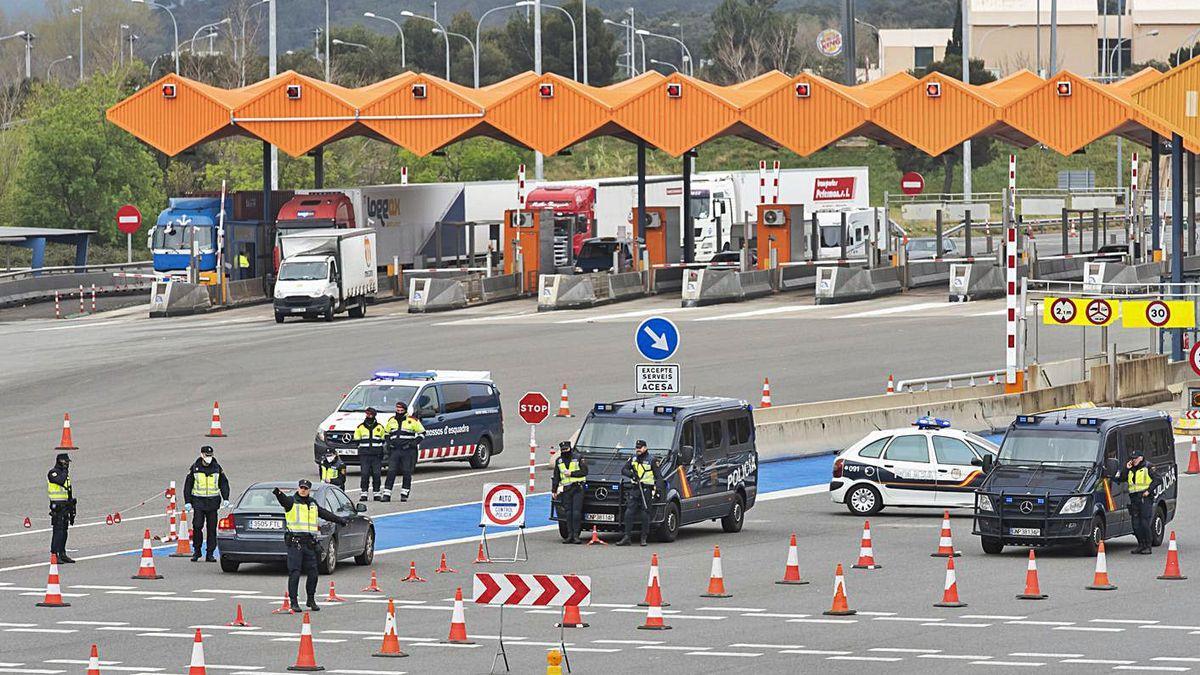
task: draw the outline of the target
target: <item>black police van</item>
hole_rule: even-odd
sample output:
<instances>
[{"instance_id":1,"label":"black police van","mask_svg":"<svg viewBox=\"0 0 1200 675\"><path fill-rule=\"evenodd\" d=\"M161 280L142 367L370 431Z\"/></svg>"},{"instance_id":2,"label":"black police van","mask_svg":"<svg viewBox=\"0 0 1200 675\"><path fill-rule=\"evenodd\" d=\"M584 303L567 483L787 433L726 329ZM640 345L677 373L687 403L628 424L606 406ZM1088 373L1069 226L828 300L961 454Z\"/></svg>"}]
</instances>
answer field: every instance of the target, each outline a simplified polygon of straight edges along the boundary
<instances>
[{"instance_id":1,"label":"black police van","mask_svg":"<svg viewBox=\"0 0 1200 675\"><path fill-rule=\"evenodd\" d=\"M1020 416L1009 426L995 460L985 456L979 462L987 476L976 491L973 534L980 536L984 552L998 555L1005 545L1028 547L1080 544L1093 555L1102 540L1133 534L1127 483L1116 479L1128 460L1140 453L1164 479L1155 497L1155 511L1152 523L1154 545L1162 543L1166 524L1173 519L1176 507L1178 470L1176 465L1174 438L1169 417L1157 411L1117 408L1086 408Z\"/></svg>"},{"instance_id":2,"label":"black police van","mask_svg":"<svg viewBox=\"0 0 1200 675\"><path fill-rule=\"evenodd\" d=\"M758 460L751 407L745 401L716 397L675 396L595 404L584 421L575 441L576 453L587 462L589 471L584 487L583 526L609 532L622 531L626 500L636 496L632 483L620 473L633 454L636 440L646 440L649 452L665 480L666 489L652 505L653 534L659 541L674 542L680 526L710 520L719 520L725 532L741 531L746 511L756 502ZM565 513L561 520L552 502L551 520L559 521L560 535L567 538Z\"/></svg>"}]
</instances>

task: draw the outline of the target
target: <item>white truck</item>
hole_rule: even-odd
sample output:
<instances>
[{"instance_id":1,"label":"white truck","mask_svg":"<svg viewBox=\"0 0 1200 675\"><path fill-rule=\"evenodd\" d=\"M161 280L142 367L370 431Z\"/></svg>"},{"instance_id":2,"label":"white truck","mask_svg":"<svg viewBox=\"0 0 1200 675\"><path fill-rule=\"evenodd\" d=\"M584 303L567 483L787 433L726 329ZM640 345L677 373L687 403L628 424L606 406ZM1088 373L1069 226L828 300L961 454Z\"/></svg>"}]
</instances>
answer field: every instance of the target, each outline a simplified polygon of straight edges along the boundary
<instances>
[{"instance_id":1,"label":"white truck","mask_svg":"<svg viewBox=\"0 0 1200 675\"><path fill-rule=\"evenodd\" d=\"M279 237L281 262L274 290L274 312L276 323L282 323L287 316L319 317L332 322L334 314L347 311L352 318L364 317L367 305L378 291L376 234L373 229L314 229Z\"/></svg>"}]
</instances>

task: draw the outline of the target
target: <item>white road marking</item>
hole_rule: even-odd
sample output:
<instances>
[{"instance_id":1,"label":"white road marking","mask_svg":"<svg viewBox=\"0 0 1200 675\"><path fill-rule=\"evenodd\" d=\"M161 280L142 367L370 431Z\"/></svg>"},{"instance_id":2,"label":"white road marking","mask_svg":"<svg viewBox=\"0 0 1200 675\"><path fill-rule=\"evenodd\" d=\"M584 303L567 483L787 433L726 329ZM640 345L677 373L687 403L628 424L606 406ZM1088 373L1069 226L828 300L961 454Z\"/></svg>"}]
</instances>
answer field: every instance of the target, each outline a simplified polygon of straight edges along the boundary
<instances>
[{"instance_id":1,"label":"white road marking","mask_svg":"<svg viewBox=\"0 0 1200 675\"><path fill-rule=\"evenodd\" d=\"M315 643L329 643L334 644L347 642L345 639L337 638L314 638L311 639ZM301 638L297 635L293 636L274 638L270 641L279 642L299 642Z\"/></svg>"},{"instance_id":2,"label":"white road marking","mask_svg":"<svg viewBox=\"0 0 1200 675\"><path fill-rule=\"evenodd\" d=\"M808 614L771 613L766 612L762 613L750 613L742 614L742 616L747 617L776 618L790 619L795 618L806 618L812 616Z\"/></svg>"},{"instance_id":3,"label":"white road marking","mask_svg":"<svg viewBox=\"0 0 1200 675\"><path fill-rule=\"evenodd\" d=\"M1200 631L1200 626L1193 626L1171 625L1157 624L1159 625L1146 625L1140 626L1141 628L1152 629L1176 630L1195 631Z\"/></svg>"},{"instance_id":4,"label":"white road marking","mask_svg":"<svg viewBox=\"0 0 1200 675\"><path fill-rule=\"evenodd\" d=\"M467 648L471 649L480 647L482 645L476 644L444 643L435 642L419 642L414 644L411 646L420 647L435 647L458 648Z\"/></svg>"},{"instance_id":5,"label":"white road marking","mask_svg":"<svg viewBox=\"0 0 1200 675\"><path fill-rule=\"evenodd\" d=\"M159 601L193 602L210 602L216 599L215 598L207 597L195 597L179 596L175 597L169 596L155 596L147 598L148 600Z\"/></svg>"},{"instance_id":6,"label":"white road marking","mask_svg":"<svg viewBox=\"0 0 1200 675\"><path fill-rule=\"evenodd\" d=\"M679 651L699 651L710 650L710 647L699 647L670 645L644 645L637 647L637 649L648 650Z\"/></svg>"},{"instance_id":7,"label":"white road marking","mask_svg":"<svg viewBox=\"0 0 1200 675\"><path fill-rule=\"evenodd\" d=\"M1136 663L1136 661L1124 660L1098 659L1079 658L1077 659L1065 659L1059 662L1062 663L1091 664L1097 665L1130 665Z\"/></svg>"},{"instance_id":8,"label":"white road marking","mask_svg":"<svg viewBox=\"0 0 1200 675\"><path fill-rule=\"evenodd\" d=\"M75 625L98 626L125 626L129 624L125 622L95 621L73 620L63 620L55 622L61 625Z\"/></svg>"},{"instance_id":9,"label":"white road marking","mask_svg":"<svg viewBox=\"0 0 1200 675\"><path fill-rule=\"evenodd\" d=\"M1127 624L1146 625L1157 624L1161 622L1154 620L1143 620L1121 619L1091 619L1090 622L1097 623Z\"/></svg>"},{"instance_id":10,"label":"white road marking","mask_svg":"<svg viewBox=\"0 0 1200 675\"><path fill-rule=\"evenodd\" d=\"M590 605L591 607L614 608L633 608L637 606L633 604L599 603L591 603Z\"/></svg>"},{"instance_id":11,"label":"white road marking","mask_svg":"<svg viewBox=\"0 0 1200 675\"><path fill-rule=\"evenodd\" d=\"M728 617L722 616L709 616L695 615L673 614L667 614L667 610L664 610L665 617L673 620L677 619L688 620L710 620L714 621L726 619Z\"/></svg>"},{"instance_id":12,"label":"white road marking","mask_svg":"<svg viewBox=\"0 0 1200 675\"><path fill-rule=\"evenodd\" d=\"M727 607L709 607L698 607L696 611L716 611L720 612L724 611L733 612L764 612L767 610L760 608Z\"/></svg>"},{"instance_id":13,"label":"white road marking","mask_svg":"<svg viewBox=\"0 0 1200 675\"><path fill-rule=\"evenodd\" d=\"M1125 665L1120 665L1113 668L1115 670L1144 671L1167 672L1186 672L1192 670L1188 667L1173 666L1147 666Z\"/></svg>"},{"instance_id":14,"label":"white road marking","mask_svg":"<svg viewBox=\"0 0 1200 675\"><path fill-rule=\"evenodd\" d=\"M765 649L799 649L803 648L803 645L783 645L773 644L751 643L735 643L728 646L734 648Z\"/></svg>"},{"instance_id":15,"label":"white road marking","mask_svg":"<svg viewBox=\"0 0 1200 675\"><path fill-rule=\"evenodd\" d=\"M812 618L804 619L798 618L796 619L788 619L787 622L792 623L810 623L833 624L848 624L857 623L857 620L853 619L824 619Z\"/></svg>"},{"instance_id":16,"label":"white road marking","mask_svg":"<svg viewBox=\"0 0 1200 675\"><path fill-rule=\"evenodd\" d=\"M921 654L917 658L941 659L960 660L986 660L991 659L994 657L986 655L967 655L945 654Z\"/></svg>"},{"instance_id":17,"label":"white road marking","mask_svg":"<svg viewBox=\"0 0 1200 675\"><path fill-rule=\"evenodd\" d=\"M1069 626L1074 625L1074 622L1052 621L1024 620L1013 620L1011 621L1006 621L1005 624L1041 626Z\"/></svg>"},{"instance_id":18,"label":"white road marking","mask_svg":"<svg viewBox=\"0 0 1200 675\"><path fill-rule=\"evenodd\" d=\"M978 628L989 627L993 624L987 623L973 623L951 622L944 622L942 623L925 623L920 625L925 626L936 626L945 627L968 628Z\"/></svg>"},{"instance_id":19,"label":"white road marking","mask_svg":"<svg viewBox=\"0 0 1200 675\"><path fill-rule=\"evenodd\" d=\"M327 672L338 673L346 675L404 675L404 672L390 671L366 670L342 669L333 669Z\"/></svg>"},{"instance_id":20,"label":"white road marking","mask_svg":"<svg viewBox=\"0 0 1200 675\"><path fill-rule=\"evenodd\" d=\"M261 666L252 666L230 665L222 665L206 664L206 669L227 670L254 671L258 671L264 668Z\"/></svg>"},{"instance_id":21,"label":"white road marking","mask_svg":"<svg viewBox=\"0 0 1200 675\"><path fill-rule=\"evenodd\" d=\"M433 323L432 326L447 326L468 325L492 321L498 321L521 318L536 317L540 315L535 311L528 311L512 314L493 315L476 317Z\"/></svg>"},{"instance_id":22,"label":"white road marking","mask_svg":"<svg viewBox=\"0 0 1200 675\"><path fill-rule=\"evenodd\" d=\"M654 309L647 309L609 314L592 315L590 316L558 321L554 322L557 324L570 324L587 323L596 321L622 319L656 315L660 314L684 312L689 310L694 311L695 308L669 307Z\"/></svg>"},{"instance_id":23,"label":"white road marking","mask_svg":"<svg viewBox=\"0 0 1200 675\"><path fill-rule=\"evenodd\" d=\"M1019 667L1038 667L1046 665L1044 662L1018 662L1006 661L985 660L981 661L973 661L968 663L971 665L983 665L996 666Z\"/></svg>"},{"instance_id":24,"label":"white road marking","mask_svg":"<svg viewBox=\"0 0 1200 675\"><path fill-rule=\"evenodd\" d=\"M751 317L765 316L793 312L800 312L819 308L819 305L790 305L786 306L748 311L716 316L704 317L696 319L697 322L710 321L730 320Z\"/></svg>"},{"instance_id":25,"label":"white road marking","mask_svg":"<svg viewBox=\"0 0 1200 675\"><path fill-rule=\"evenodd\" d=\"M257 632L234 632L229 634L234 635L245 635L253 637L298 637L293 633L278 632L268 631L261 631Z\"/></svg>"},{"instance_id":26,"label":"white road marking","mask_svg":"<svg viewBox=\"0 0 1200 675\"><path fill-rule=\"evenodd\" d=\"M0 628L6 627L17 628L23 628L34 627L39 624L33 623L0 623Z\"/></svg>"},{"instance_id":27,"label":"white road marking","mask_svg":"<svg viewBox=\"0 0 1200 675\"><path fill-rule=\"evenodd\" d=\"M259 594L261 591L253 590L242 590L220 589L196 589L192 592L197 593L222 594L245 594L243 595Z\"/></svg>"},{"instance_id":28,"label":"white road marking","mask_svg":"<svg viewBox=\"0 0 1200 675\"><path fill-rule=\"evenodd\" d=\"M115 590L113 591L107 591L106 594L130 595L139 596L167 596L174 595L177 593L170 591L153 591L131 590Z\"/></svg>"},{"instance_id":29,"label":"white road marking","mask_svg":"<svg viewBox=\"0 0 1200 675\"><path fill-rule=\"evenodd\" d=\"M201 624L197 625L192 625L187 628L194 629L207 630L209 631L220 630L232 632L243 631L258 631L263 630L258 626L232 626L222 625ZM373 633L377 637L380 633Z\"/></svg>"},{"instance_id":30,"label":"white road marking","mask_svg":"<svg viewBox=\"0 0 1200 675\"><path fill-rule=\"evenodd\" d=\"M901 653L924 654L934 654L939 653L943 650L935 649L907 648L872 648L867 650L870 652Z\"/></svg>"},{"instance_id":31,"label":"white road marking","mask_svg":"<svg viewBox=\"0 0 1200 675\"><path fill-rule=\"evenodd\" d=\"M1195 662L1200 663L1200 657L1167 657L1154 657L1149 660L1154 661L1181 662Z\"/></svg>"},{"instance_id":32,"label":"white road marking","mask_svg":"<svg viewBox=\"0 0 1200 675\"><path fill-rule=\"evenodd\" d=\"M20 627L16 628L10 628L4 629L4 632L36 633L57 634L69 634L77 632L79 630L75 629L35 628L29 627Z\"/></svg>"},{"instance_id":33,"label":"white road marking","mask_svg":"<svg viewBox=\"0 0 1200 675\"><path fill-rule=\"evenodd\" d=\"M945 619L941 618L902 617L887 616L882 616L872 619L878 621L916 622L926 622L933 623L945 621Z\"/></svg>"},{"instance_id":34,"label":"white road marking","mask_svg":"<svg viewBox=\"0 0 1200 675\"><path fill-rule=\"evenodd\" d=\"M121 625L117 626L106 626L95 629L101 631L128 632L165 632L169 630L168 628L156 627L146 627L136 626Z\"/></svg>"},{"instance_id":35,"label":"white road marking","mask_svg":"<svg viewBox=\"0 0 1200 675\"><path fill-rule=\"evenodd\" d=\"M134 634L138 637L174 638L188 639L189 640L194 639L194 633L140 633Z\"/></svg>"},{"instance_id":36,"label":"white road marking","mask_svg":"<svg viewBox=\"0 0 1200 675\"><path fill-rule=\"evenodd\" d=\"M64 598L77 598L88 597L89 594L85 593L71 593L63 591L59 594ZM22 592L20 595L25 596L44 596L44 590L39 590L35 591Z\"/></svg>"},{"instance_id":37,"label":"white road marking","mask_svg":"<svg viewBox=\"0 0 1200 675\"><path fill-rule=\"evenodd\" d=\"M904 660L900 657L889 657L867 656L831 656L826 659L829 660L862 661L873 662L896 662Z\"/></svg>"},{"instance_id":38,"label":"white road marking","mask_svg":"<svg viewBox=\"0 0 1200 675\"><path fill-rule=\"evenodd\" d=\"M17 668L11 667L0 668L0 673L22 673L32 675L56 675L67 672L62 670L40 669Z\"/></svg>"},{"instance_id":39,"label":"white road marking","mask_svg":"<svg viewBox=\"0 0 1200 675\"><path fill-rule=\"evenodd\" d=\"M1079 658L1085 655L1081 654L1069 653L1052 653L1030 652L1019 652L1015 653L1010 653L1009 656L1035 658Z\"/></svg>"},{"instance_id":40,"label":"white road marking","mask_svg":"<svg viewBox=\"0 0 1200 675\"><path fill-rule=\"evenodd\" d=\"M792 649L788 650L782 650L780 654L792 654L815 655L847 655L853 653L849 651L829 650L797 649Z\"/></svg>"},{"instance_id":41,"label":"white road marking","mask_svg":"<svg viewBox=\"0 0 1200 675\"><path fill-rule=\"evenodd\" d=\"M742 652L729 652L707 651L694 651L685 653L685 655L692 656L704 656L727 657L755 657L762 656L762 653Z\"/></svg>"},{"instance_id":42,"label":"white road marking","mask_svg":"<svg viewBox=\"0 0 1200 675\"><path fill-rule=\"evenodd\" d=\"M1054 630L1088 632L1123 632L1125 628L1105 627L1071 626L1058 626L1051 629Z\"/></svg>"},{"instance_id":43,"label":"white road marking","mask_svg":"<svg viewBox=\"0 0 1200 675\"><path fill-rule=\"evenodd\" d=\"M103 670L108 671L116 671L135 672L139 673L160 672L165 669L156 667L123 666L109 665L105 664ZM57 659L44 661L44 663L53 664L67 664L88 665L90 661L84 660Z\"/></svg>"},{"instance_id":44,"label":"white road marking","mask_svg":"<svg viewBox=\"0 0 1200 675\"><path fill-rule=\"evenodd\" d=\"M69 587L75 589L98 590L103 590L107 591L112 590L132 590L138 588L135 586L124 586L102 585L93 585L73 584Z\"/></svg>"},{"instance_id":45,"label":"white road marking","mask_svg":"<svg viewBox=\"0 0 1200 675\"><path fill-rule=\"evenodd\" d=\"M862 616L883 617L887 617L894 616L897 614L893 612L865 611L859 611L858 614Z\"/></svg>"},{"instance_id":46,"label":"white road marking","mask_svg":"<svg viewBox=\"0 0 1200 675\"><path fill-rule=\"evenodd\" d=\"M662 641L641 640L627 639L597 639L592 641L593 644L611 644L634 645L653 645L662 644Z\"/></svg>"},{"instance_id":47,"label":"white road marking","mask_svg":"<svg viewBox=\"0 0 1200 675\"><path fill-rule=\"evenodd\" d=\"M910 312L917 312L929 309L946 307L949 304L945 302L926 302L865 311L842 315L832 317L836 319L867 318L885 316Z\"/></svg>"},{"instance_id":48,"label":"white road marking","mask_svg":"<svg viewBox=\"0 0 1200 675\"><path fill-rule=\"evenodd\" d=\"M959 618L966 619L1002 620L1022 620L1027 618L1026 616L1006 615L986 615L966 614L968 615L963 615Z\"/></svg>"},{"instance_id":49,"label":"white road marking","mask_svg":"<svg viewBox=\"0 0 1200 675\"><path fill-rule=\"evenodd\" d=\"M570 653L580 652L591 653L618 653L622 651L621 649L609 648L599 648L577 647L571 647Z\"/></svg>"},{"instance_id":50,"label":"white road marking","mask_svg":"<svg viewBox=\"0 0 1200 675\"><path fill-rule=\"evenodd\" d=\"M75 323L74 324L37 329L31 332L39 332L58 331L65 330L88 327L94 327L122 323L132 323L128 320L108 320L106 321Z\"/></svg>"}]
</instances>

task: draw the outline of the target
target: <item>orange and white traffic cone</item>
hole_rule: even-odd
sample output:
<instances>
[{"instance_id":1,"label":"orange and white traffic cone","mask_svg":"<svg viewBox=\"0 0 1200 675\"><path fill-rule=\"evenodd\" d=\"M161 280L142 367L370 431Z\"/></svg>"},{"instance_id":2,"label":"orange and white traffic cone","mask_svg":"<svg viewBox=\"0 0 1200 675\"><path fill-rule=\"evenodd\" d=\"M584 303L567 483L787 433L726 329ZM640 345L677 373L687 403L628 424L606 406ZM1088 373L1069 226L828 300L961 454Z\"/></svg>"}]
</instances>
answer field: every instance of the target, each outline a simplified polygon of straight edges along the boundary
<instances>
[{"instance_id":1,"label":"orange and white traffic cone","mask_svg":"<svg viewBox=\"0 0 1200 675\"><path fill-rule=\"evenodd\" d=\"M948 510L944 510L938 548L930 557L957 557L961 556L961 552L954 550L950 524L950 518Z\"/></svg>"},{"instance_id":2,"label":"orange and white traffic cone","mask_svg":"<svg viewBox=\"0 0 1200 675\"><path fill-rule=\"evenodd\" d=\"M43 601L35 604L36 606L43 607L68 607L71 605L64 601L61 593L61 589L57 555L52 553L50 557L50 564L47 583Z\"/></svg>"},{"instance_id":3,"label":"orange and white traffic cone","mask_svg":"<svg viewBox=\"0 0 1200 675\"><path fill-rule=\"evenodd\" d=\"M1200 454L1198 454L1197 445L1197 438L1193 435L1191 443L1188 466L1185 473L1189 475L1193 475L1200 474Z\"/></svg>"},{"instance_id":4,"label":"orange and white traffic cone","mask_svg":"<svg viewBox=\"0 0 1200 675\"><path fill-rule=\"evenodd\" d=\"M588 546L596 544L607 546L609 544L601 539L598 535L598 529L594 524L593 527L590 540L587 543Z\"/></svg>"},{"instance_id":5,"label":"orange and white traffic cone","mask_svg":"<svg viewBox=\"0 0 1200 675\"><path fill-rule=\"evenodd\" d=\"M101 675L98 651L98 646L94 643L91 647L90 657L88 664L88 668L85 675Z\"/></svg>"},{"instance_id":6,"label":"orange and white traffic cone","mask_svg":"<svg viewBox=\"0 0 1200 675\"><path fill-rule=\"evenodd\" d=\"M415 565L415 561L410 561L410 568L407 576L400 581L405 582L426 582L427 580L419 576L417 573Z\"/></svg>"},{"instance_id":7,"label":"orange and white traffic cone","mask_svg":"<svg viewBox=\"0 0 1200 675\"><path fill-rule=\"evenodd\" d=\"M444 642L450 644L475 644L468 637L465 619L465 613L462 596L462 590L459 586L456 590L451 623L448 638Z\"/></svg>"},{"instance_id":8,"label":"orange and white traffic cone","mask_svg":"<svg viewBox=\"0 0 1200 675\"><path fill-rule=\"evenodd\" d=\"M58 450L74 450L79 449L74 444L72 436L71 424L70 420L69 413L64 413L60 443L56 448Z\"/></svg>"},{"instance_id":9,"label":"orange and white traffic cone","mask_svg":"<svg viewBox=\"0 0 1200 675\"><path fill-rule=\"evenodd\" d=\"M1117 586L1112 584L1109 579L1107 571L1105 547L1102 540L1098 546L1093 583L1084 588L1091 590L1104 590L1102 591L1116 590Z\"/></svg>"},{"instance_id":10,"label":"orange and white traffic cone","mask_svg":"<svg viewBox=\"0 0 1200 675\"><path fill-rule=\"evenodd\" d=\"M457 570L448 567L447 563L447 559L444 551L441 555L440 562L439 566L435 570L435 574L452 573L456 573Z\"/></svg>"},{"instance_id":11,"label":"orange and white traffic cone","mask_svg":"<svg viewBox=\"0 0 1200 675\"><path fill-rule=\"evenodd\" d=\"M1033 549L1030 549L1028 558L1026 580L1025 588L1023 593L1016 596L1018 599L1035 600L1046 599L1048 595L1041 593L1039 584L1035 553Z\"/></svg>"},{"instance_id":12,"label":"orange and white traffic cone","mask_svg":"<svg viewBox=\"0 0 1200 675\"><path fill-rule=\"evenodd\" d=\"M187 510L182 510L180 514L178 533L176 540L176 550L168 556L171 557L190 557L192 554L191 539L191 532L188 526Z\"/></svg>"},{"instance_id":13,"label":"orange and white traffic cone","mask_svg":"<svg viewBox=\"0 0 1200 675\"><path fill-rule=\"evenodd\" d=\"M882 567L875 562L873 555L873 551L869 521L864 521L864 525L860 549L859 559L851 568L871 570L878 569Z\"/></svg>"},{"instance_id":14,"label":"orange and white traffic cone","mask_svg":"<svg viewBox=\"0 0 1200 675\"><path fill-rule=\"evenodd\" d=\"M732 594L727 593L724 585L723 572L719 544L714 549L709 582L707 592L700 597L723 598L732 597Z\"/></svg>"},{"instance_id":15,"label":"orange and white traffic cone","mask_svg":"<svg viewBox=\"0 0 1200 675\"><path fill-rule=\"evenodd\" d=\"M211 419L210 430L206 435L208 437L225 437L220 417L219 402L214 402Z\"/></svg>"},{"instance_id":16,"label":"orange and white traffic cone","mask_svg":"<svg viewBox=\"0 0 1200 675\"><path fill-rule=\"evenodd\" d=\"M952 557L947 559L943 598L940 602L934 603L935 607L963 607L967 604L960 601L958 593L954 562Z\"/></svg>"},{"instance_id":17,"label":"orange and white traffic cone","mask_svg":"<svg viewBox=\"0 0 1200 675\"><path fill-rule=\"evenodd\" d=\"M1172 531L1169 538L1166 562L1164 573L1156 578L1162 580L1183 580L1187 578L1181 574L1176 537L1175 531Z\"/></svg>"},{"instance_id":18,"label":"orange and white traffic cone","mask_svg":"<svg viewBox=\"0 0 1200 675\"><path fill-rule=\"evenodd\" d=\"M146 529L144 533L144 538L141 556L137 573L130 578L134 579L151 580L164 578L156 571L151 544L151 537L150 530Z\"/></svg>"},{"instance_id":19,"label":"orange and white traffic cone","mask_svg":"<svg viewBox=\"0 0 1200 675\"><path fill-rule=\"evenodd\" d=\"M563 383L560 398L560 407L556 417L572 417L570 410L569 396L567 384Z\"/></svg>"},{"instance_id":20,"label":"orange and white traffic cone","mask_svg":"<svg viewBox=\"0 0 1200 675\"><path fill-rule=\"evenodd\" d=\"M845 589L845 582L843 569L840 563L836 566L835 575L835 589L831 609L823 612L824 615L841 616L852 615L856 614L856 610L850 609L848 602L848 598Z\"/></svg>"},{"instance_id":21,"label":"orange and white traffic cone","mask_svg":"<svg viewBox=\"0 0 1200 675\"><path fill-rule=\"evenodd\" d=\"M560 623L555 624L555 627L566 628L586 628L590 625L582 620L580 610L577 605L565 605L562 619Z\"/></svg>"},{"instance_id":22,"label":"orange and white traffic cone","mask_svg":"<svg viewBox=\"0 0 1200 675\"><path fill-rule=\"evenodd\" d=\"M191 659L188 675L206 675L206 668L204 654L202 635L200 629L196 629L193 643Z\"/></svg>"},{"instance_id":23,"label":"orange and white traffic cone","mask_svg":"<svg viewBox=\"0 0 1200 675\"><path fill-rule=\"evenodd\" d=\"M236 608L235 617L232 621L224 624L229 627L246 627L250 625L244 618L243 611L241 604L237 602Z\"/></svg>"},{"instance_id":24,"label":"orange and white traffic cone","mask_svg":"<svg viewBox=\"0 0 1200 675\"><path fill-rule=\"evenodd\" d=\"M760 404L760 408L770 408L772 404L771 399L771 391L768 377L764 379Z\"/></svg>"},{"instance_id":25,"label":"orange and white traffic cone","mask_svg":"<svg viewBox=\"0 0 1200 675\"><path fill-rule=\"evenodd\" d=\"M895 393L895 383L893 375L889 373L886 388L886 394L890 395Z\"/></svg>"},{"instance_id":26,"label":"orange and white traffic cone","mask_svg":"<svg viewBox=\"0 0 1200 675\"><path fill-rule=\"evenodd\" d=\"M640 630L666 630L671 629L671 626L666 625L663 619L661 597L661 593L659 587L657 578L653 578L651 586L648 592L651 601L648 606L646 619L644 624L637 627Z\"/></svg>"},{"instance_id":27,"label":"orange and white traffic cone","mask_svg":"<svg viewBox=\"0 0 1200 675\"><path fill-rule=\"evenodd\" d=\"M271 612L271 614L292 614L291 605L288 593L285 590L282 600L282 604Z\"/></svg>"},{"instance_id":28,"label":"orange and white traffic cone","mask_svg":"<svg viewBox=\"0 0 1200 675\"><path fill-rule=\"evenodd\" d=\"M779 585L805 585L810 582L802 580L798 560L797 542L795 533L792 533L790 540L785 569L784 579L774 582Z\"/></svg>"},{"instance_id":29,"label":"orange and white traffic cone","mask_svg":"<svg viewBox=\"0 0 1200 675\"><path fill-rule=\"evenodd\" d=\"M475 564L487 564L492 562L485 551L484 547L481 541L478 546L478 550L476 559L472 562Z\"/></svg>"},{"instance_id":30,"label":"orange and white traffic cone","mask_svg":"<svg viewBox=\"0 0 1200 675\"><path fill-rule=\"evenodd\" d=\"M332 603L345 602L345 599L341 597L336 594L335 585L334 581L330 579L329 588L329 592L326 601Z\"/></svg>"},{"instance_id":31,"label":"orange and white traffic cone","mask_svg":"<svg viewBox=\"0 0 1200 675\"><path fill-rule=\"evenodd\" d=\"M638 606L646 607L650 606L652 597L652 586L659 586L658 597L660 604L664 607L670 606L670 603L663 601L661 594L661 581L659 573L659 565L656 552L652 556L648 578L645 599Z\"/></svg>"},{"instance_id":32,"label":"orange and white traffic cone","mask_svg":"<svg viewBox=\"0 0 1200 675\"><path fill-rule=\"evenodd\" d=\"M378 585L376 571L372 568L370 576L370 581L369 585L361 590L361 592L381 593L382 591Z\"/></svg>"},{"instance_id":33,"label":"orange and white traffic cone","mask_svg":"<svg viewBox=\"0 0 1200 675\"><path fill-rule=\"evenodd\" d=\"M385 621L383 640L379 651L375 652L372 656L379 657L391 657L395 658L408 656L408 654L402 651L399 642L396 629L394 601L389 597L388 604L387 615Z\"/></svg>"},{"instance_id":34,"label":"orange and white traffic cone","mask_svg":"<svg viewBox=\"0 0 1200 675\"><path fill-rule=\"evenodd\" d=\"M286 668L290 671L323 671L324 667L317 665L316 660L309 612L304 612L297 659L295 664Z\"/></svg>"}]
</instances>

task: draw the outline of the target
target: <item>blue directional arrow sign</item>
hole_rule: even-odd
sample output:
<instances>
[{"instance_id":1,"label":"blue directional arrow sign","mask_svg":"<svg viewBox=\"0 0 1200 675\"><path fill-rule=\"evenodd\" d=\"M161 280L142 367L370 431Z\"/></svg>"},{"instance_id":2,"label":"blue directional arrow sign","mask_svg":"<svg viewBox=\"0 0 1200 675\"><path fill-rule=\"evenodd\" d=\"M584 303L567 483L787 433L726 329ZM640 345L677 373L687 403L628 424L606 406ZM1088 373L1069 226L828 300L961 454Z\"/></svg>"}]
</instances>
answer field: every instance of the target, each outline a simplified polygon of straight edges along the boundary
<instances>
[{"instance_id":1,"label":"blue directional arrow sign","mask_svg":"<svg viewBox=\"0 0 1200 675\"><path fill-rule=\"evenodd\" d=\"M639 352L644 358L654 361L662 361L670 358L678 349L680 341L680 334L674 323L667 318L656 316L645 319L638 325L635 335L635 345Z\"/></svg>"}]
</instances>

